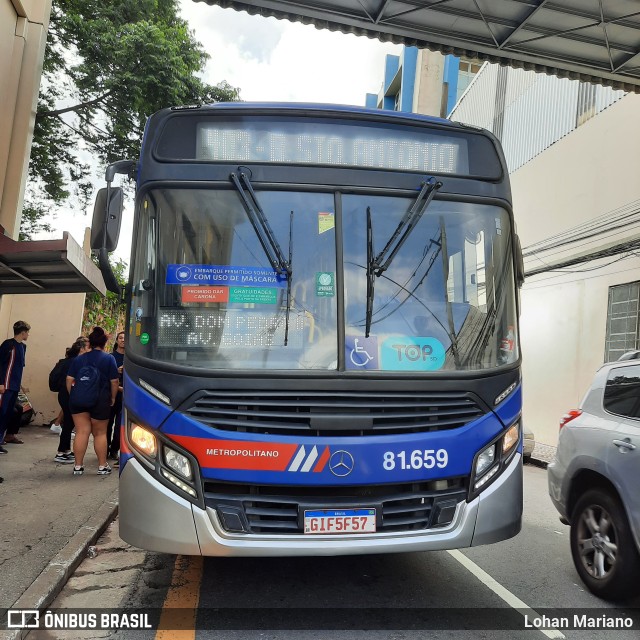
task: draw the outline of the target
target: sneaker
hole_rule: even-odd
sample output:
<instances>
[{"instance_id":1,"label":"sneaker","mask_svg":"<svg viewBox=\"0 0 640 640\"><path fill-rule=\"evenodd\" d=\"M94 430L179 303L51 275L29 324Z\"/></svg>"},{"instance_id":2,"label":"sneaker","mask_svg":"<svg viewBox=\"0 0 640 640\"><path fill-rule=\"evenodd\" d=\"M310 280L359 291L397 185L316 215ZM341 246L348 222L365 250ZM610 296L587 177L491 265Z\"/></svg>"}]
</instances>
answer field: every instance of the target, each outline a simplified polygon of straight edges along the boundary
<instances>
[{"instance_id":1,"label":"sneaker","mask_svg":"<svg viewBox=\"0 0 640 640\"><path fill-rule=\"evenodd\" d=\"M63 464L70 464L74 463L75 459L73 453L59 453L54 457L54 461Z\"/></svg>"},{"instance_id":2,"label":"sneaker","mask_svg":"<svg viewBox=\"0 0 640 640\"><path fill-rule=\"evenodd\" d=\"M4 447L0 445L0 454L7 454L8 452Z\"/></svg>"},{"instance_id":3,"label":"sneaker","mask_svg":"<svg viewBox=\"0 0 640 640\"><path fill-rule=\"evenodd\" d=\"M11 434L7 434L5 437L4 444L8 443L13 444L24 444L24 441L19 438L16 436Z\"/></svg>"},{"instance_id":4,"label":"sneaker","mask_svg":"<svg viewBox=\"0 0 640 640\"><path fill-rule=\"evenodd\" d=\"M50 427L50 431L55 434L60 434L62 430L62 429L61 425L53 424Z\"/></svg>"},{"instance_id":5,"label":"sneaker","mask_svg":"<svg viewBox=\"0 0 640 640\"><path fill-rule=\"evenodd\" d=\"M108 455L108 459L113 460L115 460L114 461L119 459L119 455L116 453L111 453Z\"/></svg>"},{"instance_id":6,"label":"sneaker","mask_svg":"<svg viewBox=\"0 0 640 640\"><path fill-rule=\"evenodd\" d=\"M99 466L97 473L97 475L107 475L111 474L112 470L112 469L108 463L105 467Z\"/></svg>"},{"instance_id":7,"label":"sneaker","mask_svg":"<svg viewBox=\"0 0 640 640\"><path fill-rule=\"evenodd\" d=\"M118 459L114 461L113 466L114 467L118 468L119 466L119 459Z\"/></svg>"},{"instance_id":8,"label":"sneaker","mask_svg":"<svg viewBox=\"0 0 640 640\"><path fill-rule=\"evenodd\" d=\"M81 467L74 466L73 473L73 475L82 475L84 472L84 466L79 466Z\"/></svg>"}]
</instances>

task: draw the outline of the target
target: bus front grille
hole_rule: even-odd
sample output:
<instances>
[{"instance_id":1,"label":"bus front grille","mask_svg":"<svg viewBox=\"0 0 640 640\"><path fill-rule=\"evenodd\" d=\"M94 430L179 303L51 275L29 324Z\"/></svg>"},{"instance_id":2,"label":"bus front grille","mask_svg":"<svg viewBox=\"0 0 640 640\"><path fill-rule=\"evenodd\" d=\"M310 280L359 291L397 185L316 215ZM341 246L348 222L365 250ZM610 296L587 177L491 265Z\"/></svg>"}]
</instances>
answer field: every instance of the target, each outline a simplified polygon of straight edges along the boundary
<instances>
[{"instance_id":1,"label":"bus front grille","mask_svg":"<svg viewBox=\"0 0 640 640\"><path fill-rule=\"evenodd\" d=\"M423 530L444 525L436 520L444 504L449 510L449 524L457 504L465 500L467 494L464 478L458 478L410 485L385 485L354 487L300 487L257 485L235 485L231 483L204 482L205 500L207 507L215 509L222 526L229 531L238 533L303 535L304 510L376 508L377 517L377 532L407 532Z\"/></svg>"},{"instance_id":2,"label":"bus front grille","mask_svg":"<svg viewBox=\"0 0 640 640\"><path fill-rule=\"evenodd\" d=\"M477 397L467 392L348 392L328 392L262 391L253 393L233 390L204 392L182 410L191 418L220 430L261 434L332 437L339 436L382 435L423 432L455 429L481 417L488 411Z\"/></svg>"}]
</instances>

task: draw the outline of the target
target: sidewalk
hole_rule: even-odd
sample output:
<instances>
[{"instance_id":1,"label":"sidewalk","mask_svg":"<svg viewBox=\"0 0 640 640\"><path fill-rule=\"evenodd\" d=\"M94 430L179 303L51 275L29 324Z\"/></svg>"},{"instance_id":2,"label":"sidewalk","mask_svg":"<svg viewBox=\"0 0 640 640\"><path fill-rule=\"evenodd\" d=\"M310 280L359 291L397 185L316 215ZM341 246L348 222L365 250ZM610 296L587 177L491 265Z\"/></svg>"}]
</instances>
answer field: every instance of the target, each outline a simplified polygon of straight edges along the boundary
<instances>
[{"instance_id":1,"label":"sidewalk","mask_svg":"<svg viewBox=\"0 0 640 640\"><path fill-rule=\"evenodd\" d=\"M50 603L86 553L87 547L95 542L106 526L117 514L118 487L117 470L110 476L96 476L97 461L90 442L85 462L86 473L82 476L72 476L73 465L62 465L52 461L57 449L58 437L45 426L28 425L22 428L19 435L25 444L6 444L7 454L0 455L0 476L5 477L0 489L0 609L10 608L15 603L22 608L43 607Z\"/></svg>"},{"instance_id":2,"label":"sidewalk","mask_svg":"<svg viewBox=\"0 0 640 640\"><path fill-rule=\"evenodd\" d=\"M540 466L546 468L547 465L554 460L557 447L536 442L532 456L532 461Z\"/></svg>"}]
</instances>

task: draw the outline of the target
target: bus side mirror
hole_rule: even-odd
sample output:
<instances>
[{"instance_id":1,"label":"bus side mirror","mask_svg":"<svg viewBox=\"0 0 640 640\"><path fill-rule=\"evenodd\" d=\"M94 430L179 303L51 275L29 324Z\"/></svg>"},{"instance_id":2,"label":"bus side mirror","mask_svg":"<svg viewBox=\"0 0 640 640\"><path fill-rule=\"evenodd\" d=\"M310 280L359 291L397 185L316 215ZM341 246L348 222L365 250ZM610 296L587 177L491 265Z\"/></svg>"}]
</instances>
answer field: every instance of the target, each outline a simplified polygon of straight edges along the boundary
<instances>
[{"instance_id":1,"label":"bus side mirror","mask_svg":"<svg viewBox=\"0 0 640 640\"><path fill-rule=\"evenodd\" d=\"M90 246L93 251L98 251L104 247L109 252L114 251L117 246L119 236L123 207L123 190L119 187L113 187L109 189L105 188L100 189L96 197L91 228L91 237ZM107 207L107 193L109 190L109 202ZM105 235L105 215L106 217L106 238Z\"/></svg>"}]
</instances>

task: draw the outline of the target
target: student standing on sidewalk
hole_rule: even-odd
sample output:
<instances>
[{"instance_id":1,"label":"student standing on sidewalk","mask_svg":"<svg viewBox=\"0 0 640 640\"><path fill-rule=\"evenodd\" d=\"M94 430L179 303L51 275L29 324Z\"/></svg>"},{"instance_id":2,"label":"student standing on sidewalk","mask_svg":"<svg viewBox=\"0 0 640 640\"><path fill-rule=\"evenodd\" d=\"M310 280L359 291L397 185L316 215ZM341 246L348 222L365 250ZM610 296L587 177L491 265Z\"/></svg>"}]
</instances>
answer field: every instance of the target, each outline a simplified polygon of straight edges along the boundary
<instances>
[{"instance_id":1,"label":"student standing on sidewalk","mask_svg":"<svg viewBox=\"0 0 640 640\"><path fill-rule=\"evenodd\" d=\"M63 464L72 464L74 461L74 455L71 449L71 436L74 426L73 420L69 406L69 395L66 382L67 376L72 363L76 357L89 351L87 338L79 338L72 346L67 349L65 358L59 362L56 368L60 365L58 375L59 379L58 396L58 402L63 414L59 443L56 456L54 458L55 461Z\"/></svg>"},{"instance_id":2,"label":"student standing on sidewalk","mask_svg":"<svg viewBox=\"0 0 640 640\"><path fill-rule=\"evenodd\" d=\"M5 443L5 434L16 404L26 359L26 341L29 335L30 325L22 320L13 323L14 338L5 340L0 346L0 444L0 453L6 454L7 450L1 445ZM6 435L6 442L12 442L18 444L22 444L21 440L14 436Z\"/></svg>"},{"instance_id":3,"label":"student standing on sidewalk","mask_svg":"<svg viewBox=\"0 0 640 640\"><path fill-rule=\"evenodd\" d=\"M115 401L118 389L118 372L114 356L103 351L108 337L102 328L96 326L88 337L91 351L75 358L70 367L67 379L67 390L70 395L69 405L76 431L74 446L75 465L73 471L73 475L82 475L84 471L84 458L88 444L89 436L93 433L95 454L98 458L98 475L109 475L112 470L107 461L107 426L111 409Z\"/></svg>"}]
</instances>

